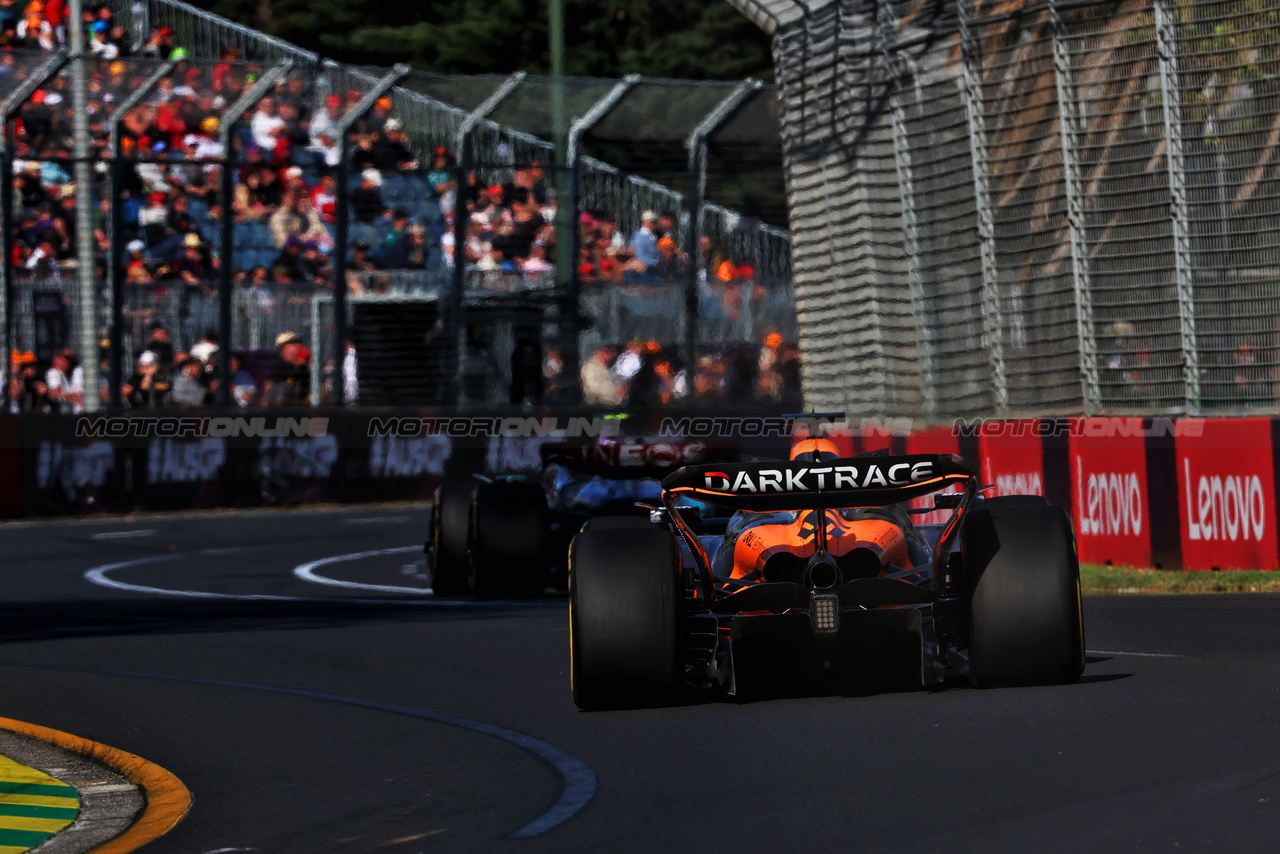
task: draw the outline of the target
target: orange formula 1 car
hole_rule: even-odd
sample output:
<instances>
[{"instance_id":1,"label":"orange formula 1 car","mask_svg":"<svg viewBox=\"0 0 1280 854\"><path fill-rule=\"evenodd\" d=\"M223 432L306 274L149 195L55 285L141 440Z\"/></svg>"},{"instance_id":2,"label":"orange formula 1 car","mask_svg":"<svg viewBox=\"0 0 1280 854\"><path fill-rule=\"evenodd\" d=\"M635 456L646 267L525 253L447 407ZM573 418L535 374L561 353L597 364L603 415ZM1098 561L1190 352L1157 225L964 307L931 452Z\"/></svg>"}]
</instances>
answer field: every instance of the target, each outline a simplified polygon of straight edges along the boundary
<instances>
[{"instance_id":1,"label":"orange formula 1 car","mask_svg":"<svg viewBox=\"0 0 1280 854\"><path fill-rule=\"evenodd\" d=\"M663 479L662 499L645 518L605 517L589 521L571 543L570 559L571 676L574 699L581 708L652 702L678 689L757 696L838 680L851 688L919 686L965 676L977 687L1075 681L1084 669L1084 645L1078 566L1070 517L1038 496L981 497L974 463L953 455L867 455L840 459L829 440L799 442L790 461L686 466ZM902 503L953 486L962 492L935 496L935 507L954 510L945 525L914 525ZM708 505L733 511L731 517L707 517Z\"/></svg>"}]
</instances>

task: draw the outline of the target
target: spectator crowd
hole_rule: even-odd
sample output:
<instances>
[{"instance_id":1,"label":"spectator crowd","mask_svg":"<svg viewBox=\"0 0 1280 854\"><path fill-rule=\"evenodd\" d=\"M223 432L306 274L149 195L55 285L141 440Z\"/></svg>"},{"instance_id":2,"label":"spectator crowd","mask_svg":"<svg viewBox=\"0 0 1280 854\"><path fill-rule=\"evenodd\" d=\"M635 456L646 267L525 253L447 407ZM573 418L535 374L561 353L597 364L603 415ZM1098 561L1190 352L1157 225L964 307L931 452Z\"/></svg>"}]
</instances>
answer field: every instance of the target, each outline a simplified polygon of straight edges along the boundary
<instances>
[{"instance_id":1,"label":"spectator crowd","mask_svg":"<svg viewBox=\"0 0 1280 854\"><path fill-rule=\"evenodd\" d=\"M0 91L10 91L39 64L41 54L67 44L69 27L83 26L88 50L88 113L95 202L90 230L97 278L106 281L111 263L110 134L114 110L157 71L157 59L176 62L141 102L122 117L119 145L125 158L114 198L125 227L121 265L126 284L125 319L132 342L127 399L133 406L186 405L198 396L188 380L199 383L206 401L213 392L210 336L197 334L216 323L217 287L226 263L236 290L252 294L241 311L272 319L267 329L308 331L313 294L332 292L334 252L346 252L349 293L374 293L464 264L473 287L495 292L550 287L565 249L556 244L557 199L539 160L460 175L453 151L436 147L420 162L391 97L383 97L355 124L347 146L338 138L337 125L365 94L291 74L253 105L228 136L234 152L224 151L222 117L266 69L227 47L217 61L193 58L168 26L154 29L139 44L115 18L111 5L86 5L81 22L70 21L66 0L0 1ZM12 265L17 280L38 283L68 279L76 273L78 255L71 77L66 70L33 91L11 127L13 160ZM694 260L683 249L673 213L646 210L629 236L608 211L587 211L579 215L576 272L585 289L614 289L640 302L654 286L684 287L693 269L700 291L700 314L734 321L746 302L764 293L751 266L737 264L705 237ZM611 351L609 384L594 376L593 402L685 397L690 380L659 345L620 341ZM712 396L742 387L743 364L758 366L747 386L773 389L775 373L789 378L789 349L760 343L739 352L733 347L703 354L691 374L695 391ZM58 341L55 354L35 364L33 353L17 352L10 375L11 401L21 379L22 411L62 410L76 405L74 356ZM268 371L282 373L306 348L300 343L259 353L258 361L271 363L234 397L243 404L277 402ZM349 246L336 246L337 168L344 158L349 171ZM229 211L219 203L222 162L230 154L235 165ZM219 257L219 233L228 218L233 232L232 258ZM551 388L565 380L553 371L544 378ZM458 210L466 211L465 228L453 226Z\"/></svg>"}]
</instances>

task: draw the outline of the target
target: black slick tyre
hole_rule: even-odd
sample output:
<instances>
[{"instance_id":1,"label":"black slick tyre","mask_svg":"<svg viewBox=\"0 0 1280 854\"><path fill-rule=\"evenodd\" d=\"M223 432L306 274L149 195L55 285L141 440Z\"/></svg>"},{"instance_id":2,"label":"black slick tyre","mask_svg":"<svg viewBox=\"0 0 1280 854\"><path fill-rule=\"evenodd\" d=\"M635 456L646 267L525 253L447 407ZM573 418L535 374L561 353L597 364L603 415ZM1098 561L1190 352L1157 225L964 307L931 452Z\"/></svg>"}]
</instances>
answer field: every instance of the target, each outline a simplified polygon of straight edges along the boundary
<instances>
[{"instance_id":1,"label":"black slick tyre","mask_svg":"<svg viewBox=\"0 0 1280 854\"><path fill-rule=\"evenodd\" d=\"M435 595L451 597L470 594L468 548L471 507L475 484L468 481L447 481L437 488L431 514L429 546L432 558L432 587Z\"/></svg>"},{"instance_id":2,"label":"black slick tyre","mask_svg":"<svg viewBox=\"0 0 1280 854\"><path fill-rule=\"evenodd\" d=\"M1084 665L1084 642L1078 560L1070 519L1064 511L1041 500L989 501L966 520L962 543L965 584L970 594L970 680L976 687L1072 683L1081 675Z\"/></svg>"},{"instance_id":3,"label":"black slick tyre","mask_svg":"<svg viewBox=\"0 0 1280 854\"><path fill-rule=\"evenodd\" d=\"M667 699L683 679L683 665L679 640L683 593L680 548L672 532L639 519L625 523L592 521L584 532L577 535L570 546L569 596L571 680L574 702L583 709L649 704Z\"/></svg>"},{"instance_id":4,"label":"black slick tyre","mask_svg":"<svg viewBox=\"0 0 1280 854\"><path fill-rule=\"evenodd\" d=\"M545 493L538 484L521 481L501 481L477 486L472 507L470 561L470 589L479 598L525 598L543 595L548 581L547 547L548 513Z\"/></svg>"}]
</instances>

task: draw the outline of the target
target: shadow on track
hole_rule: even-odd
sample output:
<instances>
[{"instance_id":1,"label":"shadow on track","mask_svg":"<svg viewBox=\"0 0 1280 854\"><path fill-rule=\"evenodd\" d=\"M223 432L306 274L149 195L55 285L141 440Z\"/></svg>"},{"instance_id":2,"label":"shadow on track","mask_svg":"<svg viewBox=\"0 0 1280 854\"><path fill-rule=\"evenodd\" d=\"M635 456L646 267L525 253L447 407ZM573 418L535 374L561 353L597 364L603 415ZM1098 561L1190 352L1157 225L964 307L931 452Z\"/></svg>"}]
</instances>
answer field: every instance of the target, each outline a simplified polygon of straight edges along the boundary
<instances>
[{"instance_id":1,"label":"shadow on track","mask_svg":"<svg viewBox=\"0 0 1280 854\"><path fill-rule=\"evenodd\" d=\"M335 627L391 621L405 623L493 619L564 607L564 601L550 598L522 604L442 601L438 603L409 602L289 601L170 601L151 599L112 601L97 600L45 601L0 608L0 643L78 637L166 634L254 629L286 630L323 627Z\"/></svg>"}]
</instances>

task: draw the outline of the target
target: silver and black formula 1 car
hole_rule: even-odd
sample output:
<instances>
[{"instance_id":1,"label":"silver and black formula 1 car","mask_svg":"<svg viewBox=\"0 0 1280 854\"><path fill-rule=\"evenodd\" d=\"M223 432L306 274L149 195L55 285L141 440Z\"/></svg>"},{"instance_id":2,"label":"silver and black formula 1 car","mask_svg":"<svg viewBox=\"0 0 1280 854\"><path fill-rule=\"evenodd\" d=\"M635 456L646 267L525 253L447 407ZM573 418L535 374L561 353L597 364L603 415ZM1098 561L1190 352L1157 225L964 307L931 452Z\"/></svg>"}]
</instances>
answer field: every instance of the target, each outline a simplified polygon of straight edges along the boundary
<instances>
[{"instance_id":1,"label":"silver and black formula 1 car","mask_svg":"<svg viewBox=\"0 0 1280 854\"><path fill-rule=\"evenodd\" d=\"M519 598L542 595L548 585L562 589L567 585L567 555L570 542L585 522L599 515L628 514L644 517L636 502L657 501L661 496L661 478L686 464L740 460L740 448L734 444L647 437L613 437L590 443L549 442L538 448L542 466L538 474L508 474L495 477L445 481L435 492L425 549L432 568L432 585L435 595Z\"/></svg>"},{"instance_id":2,"label":"silver and black formula 1 car","mask_svg":"<svg viewBox=\"0 0 1280 854\"><path fill-rule=\"evenodd\" d=\"M789 462L685 466L663 479L661 503L651 507L648 518L607 517L591 520L572 541L570 556L571 681L574 700L582 708L665 701L674 689L714 691L748 698L840 679L848 686L918 687L965 675L976 687L1073 682L1084 668L1084 642L1078 567L1073 530L1067 513L1037 496L981 497L975 464L955 455L861 456L841 459L828 439L799 442ZM962 492L935 496L935 506L954 510L946 524L915 526L900 503L955 485ZM734 511L718 520L679 504L683 498Z\"/></svg>"}]
</instances>

